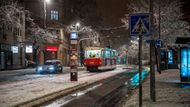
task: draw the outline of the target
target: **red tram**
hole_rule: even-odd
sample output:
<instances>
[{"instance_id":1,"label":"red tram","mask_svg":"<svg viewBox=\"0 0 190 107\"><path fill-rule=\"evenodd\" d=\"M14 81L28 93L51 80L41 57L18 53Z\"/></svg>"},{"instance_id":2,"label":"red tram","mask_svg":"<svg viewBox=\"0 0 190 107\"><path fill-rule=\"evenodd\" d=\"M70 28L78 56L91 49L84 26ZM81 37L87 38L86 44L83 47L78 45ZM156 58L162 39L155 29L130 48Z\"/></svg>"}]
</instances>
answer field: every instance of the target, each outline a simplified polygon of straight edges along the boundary
<instances>
[{"instance_id":1,"label":"red tram","mask_svg":"<svg viewBox=\"0 0 190 107\"><path fill-rule=\"evenodd\" d=\"M85 49L85 55L84 64L87 68L87 70L91 72L94 71L110 70L111 70L116 68L116 50L111 49L107 48L93 47L88 47L86 48Z\"/></svg>"}]
</instances>

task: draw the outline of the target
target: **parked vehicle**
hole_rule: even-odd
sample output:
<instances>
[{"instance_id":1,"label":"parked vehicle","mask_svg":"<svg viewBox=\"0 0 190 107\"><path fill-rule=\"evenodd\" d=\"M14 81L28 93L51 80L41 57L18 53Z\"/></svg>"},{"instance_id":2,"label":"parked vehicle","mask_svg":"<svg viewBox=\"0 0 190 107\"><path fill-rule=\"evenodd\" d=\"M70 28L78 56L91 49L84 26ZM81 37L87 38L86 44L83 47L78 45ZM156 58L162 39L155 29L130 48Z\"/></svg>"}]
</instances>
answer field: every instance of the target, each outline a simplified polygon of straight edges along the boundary
<instances>
[{"instance_id":1,"label":"parked vehicle","mask_svg":"<svg viewBox=\"0 0 190 107\"><path fill-rule=\"evenodd\" d=\"M45 61L44 65L38 65L36 68L36 72L40 74L44 74L48 73L49 74L54 74L60 72L62 72L63 68L63 66L60 60L49 60Z\"/></svg>"}]
</instances>

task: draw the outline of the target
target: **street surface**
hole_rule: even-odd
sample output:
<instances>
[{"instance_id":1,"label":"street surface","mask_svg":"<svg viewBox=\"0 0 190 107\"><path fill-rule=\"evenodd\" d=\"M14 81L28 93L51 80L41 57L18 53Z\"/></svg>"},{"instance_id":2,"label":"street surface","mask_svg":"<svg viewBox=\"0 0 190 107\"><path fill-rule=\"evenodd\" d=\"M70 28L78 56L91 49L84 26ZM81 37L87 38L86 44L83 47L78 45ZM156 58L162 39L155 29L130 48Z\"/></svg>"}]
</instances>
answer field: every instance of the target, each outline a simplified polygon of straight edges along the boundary
<instances>
[{"instance_id":1,"label":"street surface","mask_svg":"<svg viewBox=\"0 0 190 107\"><path fill-rule=\"evenodd\" d=\"M46 105L43 106L48 107L57 107L61 106L68 107L76 107L77 104L77 107L101 107L112 107L118 104L118 103L127 93L129 89L129 84L128 84L131 77L138 73L128 69L127 71L119 74L115 76L110 77L96 83L87 87L84 89L77 90L77 91L66 96L64 96L60 98L57 100L53 101ZM110 72L109 70L108 72Z\"/></svg>"},{"instance_id":2,"label":"street surface","mask_svg":"<svg viewBox=\"0 0 190 107\"><path fill-rule=\"evenodd\" d=\"M71 82L70 79L70 73L56 74L52 75L43 75L39 78L32 79L31 78L20 81L20 80L17 81L7 80L7 84L5 81L3 84L0 84L0 102L1 106L13 106L17 105L17 106L25 104L36 99L40 102L36 102L38 103L42 103L41 102L38 98L42 98L46 95L50 95L53 93L63 92L63 94L66 94L66 92L73 91L72 87L77 87L87 84L85 85L91 84L95 82L118 74L124 72L126 72L126 69L121 69L124 67L122 66L118 66L118 67L116 70L104 72L97 72L99 73L94 72L92 73L84 70L80 70L78 73L78 80L80 81L75 82ZM36 75L38 78L39 76L39 74L33 74L31 75ZM33 101L32 104L35 104ZM24 75L20 75L21 77ZM69 89L66 91L64 90Z\"/></svg>"},{"instance_id":3,"label":"street surface","mask_svg":"<svg viewBox=\"0 0 190 107\"><path fill-rule=\"evenodd\" d=\"M12 82L27 80L32 79L46 77L51 76L49 75L44 75L36 74L35 69L36 68L26 68L28 69L24 69L9 71L1 71L0 80L0 84L4 84ZM68 73L69 71L68 67L66 68L65 68L63 73Z\"/></svg>"}]
</instances>

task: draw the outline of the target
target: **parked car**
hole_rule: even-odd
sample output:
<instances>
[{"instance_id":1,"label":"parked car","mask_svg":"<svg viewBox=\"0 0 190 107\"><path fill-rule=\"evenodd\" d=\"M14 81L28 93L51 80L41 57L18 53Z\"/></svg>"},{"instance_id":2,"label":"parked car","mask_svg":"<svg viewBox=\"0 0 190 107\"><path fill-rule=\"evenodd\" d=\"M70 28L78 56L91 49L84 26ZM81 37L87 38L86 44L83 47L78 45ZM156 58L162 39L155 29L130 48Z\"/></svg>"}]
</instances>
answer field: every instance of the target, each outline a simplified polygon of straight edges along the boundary
<instances>
[{"instance_id":1,"label":"parked car","mask_svg":"<svg viewBox=\"0 0 190 107\"><path fill-rule=\"evenodd\" d=\"M40 74L44 74L48 73L49 74L54 74L60 72L62 72L63 68L63 66L60 60L49 60L45 61L44 65L38 65L36 68L36 72Z\"/></svg>"}]
</instances>

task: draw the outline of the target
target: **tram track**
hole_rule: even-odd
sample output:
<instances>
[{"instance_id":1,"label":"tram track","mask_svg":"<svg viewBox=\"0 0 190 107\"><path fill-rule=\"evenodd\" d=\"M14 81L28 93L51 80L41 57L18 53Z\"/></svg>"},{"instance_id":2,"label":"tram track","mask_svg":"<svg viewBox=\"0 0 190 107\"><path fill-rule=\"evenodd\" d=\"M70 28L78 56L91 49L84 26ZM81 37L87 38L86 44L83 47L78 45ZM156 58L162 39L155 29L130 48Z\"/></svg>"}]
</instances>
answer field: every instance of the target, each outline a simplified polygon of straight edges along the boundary
<instances>
[{"instance_id":1,"label":"tram track","mask_svg":"<svg viewBox=\"0 0 190 107\"><path fill-rule=\"evenodd\" d=\"M56 105L56 103L61 107L76 107L77 104L77 107L90 107L92 106L97 107L101 105L104 105L110 107L109 105L105 105L110 103L106 103L104 102L110 102L110 100L108 101L109 97L115 93L115 90L119 89L125 85L126 81L128 81L130 78L131 74L129 75L125 73L120 73L116 75L102 80L96 82L88 85L79 89L74 91L75 92L68 93L67 95L57 98L59 99L54 99L51 101L41 105L39 106L51 107ZM86 90L88 90L93 87L97 87L85 93L83 92ZM69 97L72 99L66 100L65 100L67 96L68 99ZM115 97L111 98L111 99L115 99ZM76 95L74 98L73 95ZM117 102L119 99L116 100L116 101ZM80 94L83 93L82 95ZM86 103L81 103L84 102ZM62 102L61 100L62 98Z\"/></svg>"}]
</instances>

